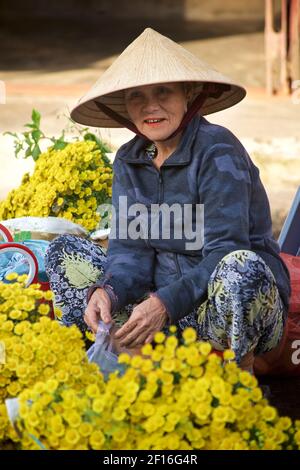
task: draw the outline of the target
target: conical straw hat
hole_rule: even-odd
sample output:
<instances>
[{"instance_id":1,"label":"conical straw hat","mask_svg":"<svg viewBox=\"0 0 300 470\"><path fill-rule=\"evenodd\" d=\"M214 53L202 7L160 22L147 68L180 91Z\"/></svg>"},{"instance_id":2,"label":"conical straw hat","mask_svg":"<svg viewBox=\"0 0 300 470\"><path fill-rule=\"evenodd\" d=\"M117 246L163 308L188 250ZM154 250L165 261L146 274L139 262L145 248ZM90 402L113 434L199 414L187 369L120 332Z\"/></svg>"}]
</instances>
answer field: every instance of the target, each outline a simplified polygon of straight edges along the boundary
<instances>
[{"instance_id":1,"label":"conical straw hat","mask_svg":"<svg viewBox=\"0 0 300 470\"><path fill-rule=\"evenodd\" d=\"M245 97L247 91L241 86L236 84L229 78L225 76L175 42L152 29L148 28L133 41L103 74L94 85L79 101L71 112L72 119L81 124L89 126L110 128L115 127L123 127L124 125L114 119L114 113L121 115L125 119L130 120L125 107L124 90L133 87L158 83L177 82L195 82L194 98L201 93L206 84L210 84L210 92L200 110L202 115L207 115L233 106ZM102 106L104 105L114 112L113 113L106 113L99 109L97 102L102 104L101 108L108 109Z\"/></svg>"}]
</instances>

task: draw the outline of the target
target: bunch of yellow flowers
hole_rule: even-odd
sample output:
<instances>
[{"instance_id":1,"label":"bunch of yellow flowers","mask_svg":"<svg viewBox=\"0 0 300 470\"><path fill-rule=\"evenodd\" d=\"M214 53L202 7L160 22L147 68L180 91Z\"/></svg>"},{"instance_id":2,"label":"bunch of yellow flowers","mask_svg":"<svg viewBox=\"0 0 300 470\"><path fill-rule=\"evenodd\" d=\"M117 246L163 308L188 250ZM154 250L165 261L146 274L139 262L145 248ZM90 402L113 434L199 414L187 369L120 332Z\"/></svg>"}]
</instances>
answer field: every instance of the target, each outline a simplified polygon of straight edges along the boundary
<instances>
[{"instance_id":1,"label":"bunch of yellow flowers","mask_svg":"<svg viewBox=\"0 0 300 470\"><path fill-rule=\"evenodd\" d=\"M92 141L79 141L74 143L70 143L63 149L59 150L49 149L40 156L36 163L32 176L25 174L19 188L12 190L4 201L0 202L0 220L25 216L35 216L39 217L56 216L62 217L79 224L89 230L95 229L101 216L96 213L97 207L111 198L112 186L112 168L106 157L102 154L96 143Z\"/></svg>"},{"instance_id":2,"label":"bunch of yellow flowers","mask_svg":"<svg viewBox=\"0 0 300 470\"><path fill-rule=\"evenodd\" d=\"M87 385L94 382L101 384L103 380L96 365L88 363L83 339L79 330L74 326L69 328L62 326L48 317L49 306L46 302L51 300L53 295L51 291L41 292L39 284L24 288L26 275L18 277L17 282L10 284L0 283L0 336L2 356L0 363L0 448L9 440L18 441L19 437L9 422L5 405L5 399L17 397L24 390L41 380L45 381L56 375L61 382L79 391ZM15 273L8 275L9 279L15 277Z\"/></svg>"},{"instance_id":3,"label":"bunch of yellow flowers","mask_svg":"<svg viewBox=\"0 0 300 470\"><path fill-rule=\"evenodd\" d=\"M192 329L186 329L181 342L172 334L166 338L163 333L158 333L155 338L156 344L143 346L142 355L131 357L126 354L120 355L120 362L127 366L124 374L113 373L106 382L96 383L77 389L67 386L55 375L44 384L39 383L23 392L19 397L20 409L19 429L24 437L22 443L23 449L85 449L128 450L132 449L157 450L224 449L296 449L300 447L300 421L293 424L288 417L279 417L275 408L271 407L263 396L255 378L247 372L240 370L233 360L234 356L231 350L224 353L224 360L211 352L211 347L208 343L196 341L196 332ZM175 327L171 327L171 334L175 332Z\"/></svg>"}]
</instances>

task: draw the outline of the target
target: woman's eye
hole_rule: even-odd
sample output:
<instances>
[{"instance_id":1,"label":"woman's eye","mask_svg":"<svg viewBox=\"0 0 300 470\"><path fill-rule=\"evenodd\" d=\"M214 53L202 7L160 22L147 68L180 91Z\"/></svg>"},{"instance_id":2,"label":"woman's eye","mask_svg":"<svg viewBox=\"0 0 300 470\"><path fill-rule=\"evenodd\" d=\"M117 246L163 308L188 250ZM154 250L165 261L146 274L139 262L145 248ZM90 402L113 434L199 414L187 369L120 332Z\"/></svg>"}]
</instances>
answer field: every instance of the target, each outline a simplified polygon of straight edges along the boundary
<instances>
[{"instance_id":1,"label":"woman's eye","mask_svg":"<svg viewBox=\"0 0 300 470\"><path fill-rule=\"evenodd\" d=\"M133 92L129 95L129 99L136 99L141 97L141 93L139 92Z\"/></svg>"},{"instance_id":2,"label":"woman's eye","mask_svg":"<svg viewBox=\"0 0 300 470\"><path fill-rule=\"evenodd\" d=\"M167 88L163 87L162 87L158 89L159 94L164 94L168 93L169 90Z\"/></svg>"}]
</instances>

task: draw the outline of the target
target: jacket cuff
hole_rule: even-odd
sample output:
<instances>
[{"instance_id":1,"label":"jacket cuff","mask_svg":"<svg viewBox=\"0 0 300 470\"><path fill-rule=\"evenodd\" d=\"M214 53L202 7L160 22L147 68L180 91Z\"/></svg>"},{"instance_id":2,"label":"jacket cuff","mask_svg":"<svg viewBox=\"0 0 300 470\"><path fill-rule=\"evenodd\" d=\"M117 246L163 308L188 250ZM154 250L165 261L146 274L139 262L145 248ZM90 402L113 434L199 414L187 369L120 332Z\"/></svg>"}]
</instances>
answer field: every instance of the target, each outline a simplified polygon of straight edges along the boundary
<instances>
[{"instance_id":1,"label":"jacket cuff","mask_svg":"<svg viewBox=\"0 0 300 470\"><path fill-rule=\"evenodd\" d=\"M104 283L100 281L99 281L93 285L88 289L87 296L87 301L88 303L92 295L95 291L96 289L101 288L107 293L110 299L111 303L111 313L114 314L117 310L118 302L118 298L115 292L113 287L107 283Z\"/></svg>"}]
</instances>

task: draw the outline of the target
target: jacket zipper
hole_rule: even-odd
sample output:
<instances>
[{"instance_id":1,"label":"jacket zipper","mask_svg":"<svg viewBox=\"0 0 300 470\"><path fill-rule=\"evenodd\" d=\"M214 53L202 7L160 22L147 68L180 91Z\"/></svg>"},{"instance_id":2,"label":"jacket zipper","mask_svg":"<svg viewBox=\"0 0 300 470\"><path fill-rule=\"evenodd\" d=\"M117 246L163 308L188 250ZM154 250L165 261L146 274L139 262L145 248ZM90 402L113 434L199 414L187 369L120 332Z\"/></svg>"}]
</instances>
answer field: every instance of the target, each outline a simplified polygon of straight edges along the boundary
<instances>
[{"instance_id":1,"label":"jacket zipper","mask_svg":"<svg viewBox=\"0 0 300 470\"><path fill-rule=\"evenodd\" d=\"M163 201L163 189L164 191L163 184L163 180L162 173L163 172L159 171L159 189L158 202L160 205ZM182 274L178 259L178 255L179 254L175 253L175 261L177 273L180 279L182 276Z\"/></svg>"},{"instance_id":2,"label":"jacket zipper","mask_svg":"<svg viewBox=\"0 0 300 470\"><path fill-rule=\"evenodd\" d=\"M152 164L156 169L158 173L158 204L161 204L159 203L163 202L163 180L161 171L157 169L153 163L152 161ZM151 228L149 223L148 225L148 239L144 241L146 241L147 246L151 247L150 239L151 235Z\"/></svg>"},{"instance_id":3,"label":"jacket zipper","mask_svg":"<svg viewBox=\"0 0 300 470\"><path fill-rule=\"evenodd\" d=\"M158 204L161 204L163 201L163 189L164 191L163 184L163 179L161 170L158 170L159 173L158 177L159 183L158 200ZM182 276L182 274L178 259L178 256L175 252L174 256L176 267L177 273L180 279ZM149 232L148 237L150 237L150 226L149 228Z\"/></svg>"},{"instance_id":4,"label":"jacket zipper","mask_svg":"<svg viewBox=\"0 0 300 470\"><path fill-rule=\"evenodd\" d=\"M161 171L159 171L159 188L158 199L158 203L159 205L162 201L163 203L163 180Z\"/></svg>"}]
</instances>

